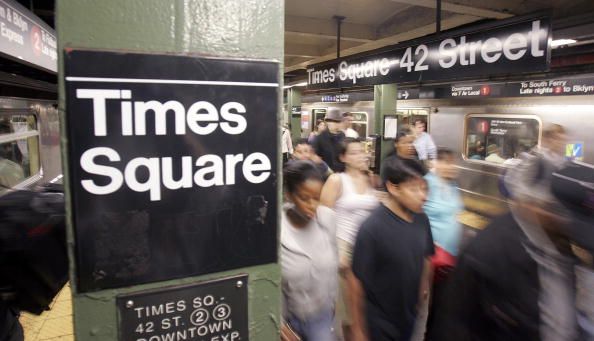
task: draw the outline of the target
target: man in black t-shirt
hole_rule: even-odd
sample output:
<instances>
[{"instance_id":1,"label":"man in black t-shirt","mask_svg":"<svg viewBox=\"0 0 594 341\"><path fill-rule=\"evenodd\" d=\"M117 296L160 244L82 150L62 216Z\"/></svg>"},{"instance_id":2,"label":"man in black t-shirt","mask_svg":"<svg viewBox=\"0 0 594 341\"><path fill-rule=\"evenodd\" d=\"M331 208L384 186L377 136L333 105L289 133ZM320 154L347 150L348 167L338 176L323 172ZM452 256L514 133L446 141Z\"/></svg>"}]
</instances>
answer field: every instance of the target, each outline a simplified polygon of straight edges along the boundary
<instances>
[{"instance_id":1,"label":"man in black t-shirt","mask_svg":"<svg viewBox=\"0 0 594 341\"><path fill-rule=\"evenodd\" d=\"M423 177L425 168L419 163L411 163L395 158L386 161L383 180L389 194L388 198L370 216L362 225L358 234L354 249L352 269L359 282L355 289L355 296L353 310L353 332L355 340L371 340L375 341L390 340L409 340L413 332L417 307L421 300L427 299L427 291L429 286L430 270L429 256L433 254L433 245L428 218L421 212L427 193L427 186Z\"/></svg>"}]
</instances>

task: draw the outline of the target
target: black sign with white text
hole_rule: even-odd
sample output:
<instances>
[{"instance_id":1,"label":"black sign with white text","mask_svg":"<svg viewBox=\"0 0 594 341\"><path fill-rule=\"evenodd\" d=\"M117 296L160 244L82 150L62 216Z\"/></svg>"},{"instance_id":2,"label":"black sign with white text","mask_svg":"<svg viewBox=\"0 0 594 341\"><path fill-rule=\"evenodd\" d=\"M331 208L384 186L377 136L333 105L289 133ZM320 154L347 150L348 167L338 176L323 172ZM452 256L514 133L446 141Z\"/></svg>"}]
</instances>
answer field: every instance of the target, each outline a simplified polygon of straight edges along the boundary
<instances>
[{"instance_id":1,"label":"black sign with white text","mask_svg":"<svg viewBox=\"0 0 594 341\"><path fill-rule=\"evenodd\" d=\"M375 54L357 57L347 57L324 63L309 66L307 70L308 78L308 89L343 88L382 84L469 78L479 76L523 73L548 70L550 60L550 47L548 43L551 29L549 17L539 17L528 19L516 19L506 20L487 26L475 27L462 33L454 32L451 37L444 38L440 36L427 39L425 43L399 44L390 50L383 49Z\"/></svg>"},{"instance_id":2,"label":"black sign with white text","mask_svg":"<svg viewBox=\"0 0 594 341\"><path fill-rule=\"evenodd\" d=\"M248 295L247 284L248 276L244 275L225 279L196 284L189 286L172 287L120 296L116 297L119 316L119 341L161 341L165 340L228 341L249 341L248 318Z\"/></svg>"},{"instance_id":3,"label":"black sign with white text","mask_svg":"<svg viewBox=\"0 0 594 341\"><path fill-rule=\"evenodd\" d=\"M569 96L582 95L594 95L594 77L590 77L564 78L537 80L532 80L519 82L497 83L469 84L460 84L431 86L416 88L398 89L398 100L429 99L461 98L459 99L484 98L527 97Z\"/></svg>"},{"instance_id":4,"label":"black sign with white text","mask_svg":"<svg viewBox=\"0 0 594 341\"><path fill-rule=\"evenodd\" d=\"M215 272L277 261L276 227L278 71L280 66L275 62L220 59L188 56L78 50L65 50L65 63L67 143L72 218L76 241L76 271L79 293Z\"/></svg>"}]
</instances>

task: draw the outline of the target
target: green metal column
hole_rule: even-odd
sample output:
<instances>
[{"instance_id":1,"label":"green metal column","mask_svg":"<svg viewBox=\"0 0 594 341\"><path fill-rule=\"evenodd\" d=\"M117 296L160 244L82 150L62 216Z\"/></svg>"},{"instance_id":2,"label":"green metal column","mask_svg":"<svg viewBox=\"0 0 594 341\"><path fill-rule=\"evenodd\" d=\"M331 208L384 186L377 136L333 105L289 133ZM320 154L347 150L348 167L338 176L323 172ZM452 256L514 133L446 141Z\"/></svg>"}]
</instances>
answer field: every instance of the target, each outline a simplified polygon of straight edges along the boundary
<instances>
[{"instance_id":1,"label":"green metal column","mask_svg":"<svg viewBox=\"0 0 594 341\"><path fill-rule=\"evenodd\" d=\"M375 125L375 131L382 136L381 143L381 163L386 156L393 148L393 140L383 140L384 133L383 129L384 117L385 115L394 114L396 109L397 93L397 84L385 84L383 85L378 85L374 86L374 103Z\"/></svg>"},{"instance_id":2,"label":"green metal column","mask_svg":"<svg viewBox=\"0 0 594 341\"><path fill-rule=\"evenodd\" d=\"M291 133L291 137L294 142L301 137L301 104L302 92L300 88L293 87L288 90L287 103L287 107L289 111L290 127ZM298 110L298 112L293 112L294 108Z\"/></svg>"},{"instance_id":3,"label":"green metal column","mask_svg":"<svg viewBox=\"0 0 594 341\"><path fill-rule=\"evenodd\" d=\"M173 53L203 54L217 56L281 60L279 76L282 72L284 37L284 0L278 0L112 0L58 0L56 6L56 21L60 54L59 67L59 102L63 132L65 107L64 86L63 50L68 47ZM251 340L278 340L280 308L280 270L278 264L269 264L220 273L112 290L105 290L87 294L79 294L73 281L74 324L76 340L117 340L117 316L115 300L116 295L142 290L195 282L240 273L249 273L249 323ZM74 240L71 220L68 224L69 235L68 239L71 262L71 279L74 273ZM279 106L276 119L280 126L281 110ZM278 103L283 103L280 91ZM63 167L64 174L68 172L68 167ZM68 162L63 154L64 166ZM282 75L278 82L282 84ZM278 169L280 175L280 162Z\"/></svg>"}]
</instances>

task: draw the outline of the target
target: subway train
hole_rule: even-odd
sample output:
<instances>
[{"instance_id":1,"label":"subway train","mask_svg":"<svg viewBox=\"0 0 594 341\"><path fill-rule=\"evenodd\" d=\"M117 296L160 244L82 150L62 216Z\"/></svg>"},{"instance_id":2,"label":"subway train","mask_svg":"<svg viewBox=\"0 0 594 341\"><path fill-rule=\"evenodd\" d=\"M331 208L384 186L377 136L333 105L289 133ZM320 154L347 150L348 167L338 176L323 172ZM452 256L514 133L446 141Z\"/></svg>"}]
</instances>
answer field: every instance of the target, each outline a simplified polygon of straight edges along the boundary
<instances>
[{"instance_id":1,"label":"subway train","mask_svg":"<svg viewBox=\"0 0 594 341\"><path fill-rule=\"evenodd\" d=\"M38 184L61 181L62 170L60 148L60 126L56 100L32 99L13 97L0 97L0 194L12 189L21 189L30 188Z\"/></svg>"},{"instance_id":2,"label":"subway train","mask_svg":"<svg viewBox=\"0 0 594 341\"><path fill-rule=\"evenodd\" d=\"M507 208L506 200L500 190L500 178L507 168L514 165L513 160L518 158L521 153L541 143L542 129L551 123L561 124L567 131L569 139L566 148L566 157L592 164L594 159L594 95L567 96L486 98L409 99L398 100L394 111L399 127L403 124L411 124L417 117L426 120L428 130L438 147L445 147L455 151L459 157L458 166L460 171L459 184L467 210L489 217L503 213ZM339 103L317 102L302 103L301 110L311 118L312 124L323 116L325 110L336 109L357 113L361 113L359 122L355 119L355 129L363 136L382 133L375 130L374 107L373 99L353 102ZM484 161L487 148L497 146L506 162L500 164ZM304 96L305 100L317 97L311 96ZM476 152L477 140L480 151ZM366 96L352 96L361 98Z\"/></svg>"}]
</instances>

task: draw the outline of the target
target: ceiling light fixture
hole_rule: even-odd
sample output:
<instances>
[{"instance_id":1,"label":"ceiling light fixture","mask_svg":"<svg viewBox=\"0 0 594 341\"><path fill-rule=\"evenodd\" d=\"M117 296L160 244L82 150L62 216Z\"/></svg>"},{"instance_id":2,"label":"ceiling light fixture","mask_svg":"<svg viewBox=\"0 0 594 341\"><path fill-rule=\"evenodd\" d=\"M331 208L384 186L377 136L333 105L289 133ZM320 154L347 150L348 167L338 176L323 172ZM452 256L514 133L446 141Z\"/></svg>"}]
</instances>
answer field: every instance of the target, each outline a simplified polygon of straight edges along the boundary
<instances>
[{"instance_id":1,"label":"ceiling light fixture","mask_svg":"<svg viewBox=\"0 0 594 341\"><path fill-rule=\"evenodd\" d=\"M561 46L566 45L572 44L577 42L576 40L572 39L555 39L557 40L552 40L551 45L553 48Z\"/></svg>"}]
</instances>

